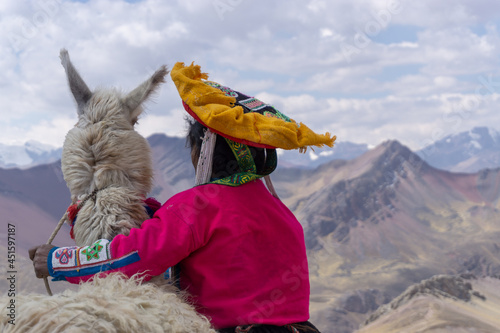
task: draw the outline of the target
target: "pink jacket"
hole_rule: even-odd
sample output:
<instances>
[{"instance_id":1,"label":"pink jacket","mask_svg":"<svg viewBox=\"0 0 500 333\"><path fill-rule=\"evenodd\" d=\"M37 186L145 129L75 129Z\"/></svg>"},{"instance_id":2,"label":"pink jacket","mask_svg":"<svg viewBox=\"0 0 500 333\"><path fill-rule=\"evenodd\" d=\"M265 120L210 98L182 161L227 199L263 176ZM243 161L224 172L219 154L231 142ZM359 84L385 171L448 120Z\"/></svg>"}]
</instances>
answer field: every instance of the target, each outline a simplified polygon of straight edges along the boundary
<instances>
[{"instance_id":1,"label":"pink jacket","mask_svg":"<svg viewBox=\"0 0 500 333\"><path fill-rule=\"evenodd\" d=\"M144 222L140 229L132 229L128 236L118 235L112 241L100 240L91 246L79 248L75 247L52 249L49 259L49 269L55 280L66 280L73 283L87 280L99 272L121 272L129 276L140 272L148 278L163 273L166 269L179 263L181 269L180 282L182 288L189 291L200 313L209 317L216 329L254 323L281 325L309 320L309 296L310 292L306 252L302 227L288 208L279 200L272 196L261 181L257 180L237 187L210 184L199 186L177 194L167 201L155 214L153 218Z\"/></svg>"}]
</instances>

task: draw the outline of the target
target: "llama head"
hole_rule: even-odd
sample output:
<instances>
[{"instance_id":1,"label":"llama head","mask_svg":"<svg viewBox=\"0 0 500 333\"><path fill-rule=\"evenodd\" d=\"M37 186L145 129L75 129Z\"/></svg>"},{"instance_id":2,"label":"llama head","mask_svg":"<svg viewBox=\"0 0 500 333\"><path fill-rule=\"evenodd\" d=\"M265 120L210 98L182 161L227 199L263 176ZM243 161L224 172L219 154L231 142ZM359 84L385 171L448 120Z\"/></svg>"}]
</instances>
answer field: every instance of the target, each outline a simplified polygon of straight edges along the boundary
<instances>
[{"instance_id":1,"label":"llama head","mask_svg":"<svg viewBox=\"0 0 500 333\"><path fill-rule=\"evenodd\" d=\"M78 121L74 128L69 131L64 142L61 164L64 178L70 190L73 203L80 200L93 191L105 189L114 196L105 202L96 202L96 207L103 207L102 214L114 214L113 221L104 223L102 217L100 222L88 223L87 229L98 229L96 237L107 238L116 233L125 233L119 228L135 226L144 220L144 208L139 204L133 209L135 199L143 197L151 190L153 173L150 149L146 139L134 130L134 126L143 110L142 105L160 85L168 72L165 66L160 67L152 76L130 92L125 94L113 88L90 90L71 62L67 51L63 49L60 54L61 61L66 72L70 88L76 102ZM121 199L129 206L123 209L116 206ZM110 232L104 232L111 224L115 225ZM112 205L114 210L106 213ZM75 240L79 243L75 232ZM129 225L130 220L136 221ZM116 218L121 213L122 217Z\"/></svg>"},{"instance_id":2,"label":"llama head","mask_svg":"<svg viewBox=\"0 0 500 333\"><path fill-rule=\"evenodd\" d=\"M67 76L70 88L77 104L77 110L79 118L78 126L83 126L105 120L115 122L115 125L125 128L132 129L138 118L143 111L142 105L159 86L161 83L166 82L164 78L168 71L165 66L161 66L151 77L129 93L124 95L113 89L91 91L71 62L68 52L63 48L60 53L61 62L66 71Z\"/></svg>"}]
</instances>

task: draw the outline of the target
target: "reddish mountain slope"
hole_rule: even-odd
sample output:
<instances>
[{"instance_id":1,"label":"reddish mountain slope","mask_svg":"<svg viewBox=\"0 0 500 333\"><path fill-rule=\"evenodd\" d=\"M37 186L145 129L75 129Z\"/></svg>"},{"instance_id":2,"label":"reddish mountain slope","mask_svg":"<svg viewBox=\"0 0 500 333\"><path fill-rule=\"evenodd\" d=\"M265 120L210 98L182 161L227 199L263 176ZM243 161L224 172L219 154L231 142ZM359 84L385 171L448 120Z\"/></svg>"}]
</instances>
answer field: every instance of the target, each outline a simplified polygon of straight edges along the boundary
<instances>
[{"instance_id":1,"label":"reddish mountain slope","mask_svg":"<svg viewBox=\"0 0 500 333\"><path fill-rule=\"evenodd\" d=\"M280 170L274 178L279 192L304 225L309 253L312 284L312 301L313 317L326 329L334 324L338 332L353 332L370 312L402 292L410 285L437 274L451 274L471 272L479 276L500 274L500 229L499 196L500 170L488 170L473 174L455 174L430 167L407 148L391 140L352 161L336 161L322 166L309 174Z\"/></svg>"}]
</instances>

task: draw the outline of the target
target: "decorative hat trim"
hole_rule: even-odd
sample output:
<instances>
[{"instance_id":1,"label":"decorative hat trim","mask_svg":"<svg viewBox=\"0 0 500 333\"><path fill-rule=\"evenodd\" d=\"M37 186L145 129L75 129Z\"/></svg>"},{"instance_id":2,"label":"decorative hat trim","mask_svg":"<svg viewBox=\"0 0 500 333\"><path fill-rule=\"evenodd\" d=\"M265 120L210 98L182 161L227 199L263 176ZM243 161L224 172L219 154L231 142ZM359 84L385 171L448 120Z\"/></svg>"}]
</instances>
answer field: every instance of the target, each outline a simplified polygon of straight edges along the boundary
<instances>
[{"instance_id":1,"label":"decorative hat trim","mask_svg":"<svg viewBox=\"0 0 500 333\"><path fill-rule=\"evenodd\" d=\"M233 137L221 132L207 126L191 109L183 100L183 105L186 111L197 121L204 126L208 128L213 132L233 141L259 148L275 149L275 147L269 145L261 144L250 141L243 139Z\"/></svg>"}]
</instances>

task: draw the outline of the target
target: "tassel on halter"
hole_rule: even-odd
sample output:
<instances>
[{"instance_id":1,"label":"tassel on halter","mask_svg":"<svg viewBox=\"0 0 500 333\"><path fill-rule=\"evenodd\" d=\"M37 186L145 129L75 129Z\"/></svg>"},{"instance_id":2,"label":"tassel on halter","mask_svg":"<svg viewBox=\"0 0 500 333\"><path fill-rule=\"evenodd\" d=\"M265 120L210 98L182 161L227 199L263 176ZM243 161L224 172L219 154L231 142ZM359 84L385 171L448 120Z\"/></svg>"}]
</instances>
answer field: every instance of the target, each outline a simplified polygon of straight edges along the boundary
<instances>
[{"instance_id":1,"label":"tassel on halter","mask_svg":"<svg viewBox=\"0 0 500 333\"><path fill-rule=\"evenodd\" d=\"M75 240L74 236L74 232L73 231L74 225L79 209L77 204L72 204L67 210L67 218L71 226L70 235L71 239Z\"/></svg>"},{"instance_id":2,"label":"tassel on halter","mask_svg":"<svg viewBox=\"0 0 500 333\"><path fill-rule=\"evenodd\" d=\"M95 201L98 192L107 188L109 186L107 186L101 189L95 189L88 195L83 200L79 201L75 204L73 204L69 206L66 212L67 220L71 227L70 233L70 237L74 240L74 234L73 230L77 215L79 211L88 200L91 199Z\"/></svg>"}]
</instances>

